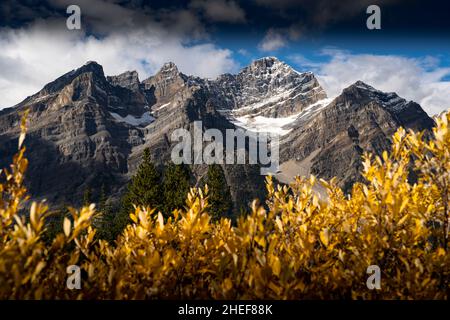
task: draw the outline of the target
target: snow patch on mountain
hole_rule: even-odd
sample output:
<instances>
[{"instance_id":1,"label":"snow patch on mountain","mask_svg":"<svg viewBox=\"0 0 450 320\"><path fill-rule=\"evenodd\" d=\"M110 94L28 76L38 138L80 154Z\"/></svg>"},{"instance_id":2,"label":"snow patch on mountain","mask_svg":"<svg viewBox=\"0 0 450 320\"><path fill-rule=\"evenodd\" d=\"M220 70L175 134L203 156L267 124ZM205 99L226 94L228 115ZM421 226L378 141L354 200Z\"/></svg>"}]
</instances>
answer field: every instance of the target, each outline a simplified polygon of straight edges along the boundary
<instances>
[{"instance_id":1,"label":"snow patch on mountain","mask_svg":"<svg viewBox=\"0 0 450 320\"><path fill-rule=\"evenodd\" d=\"M136 117L132 115L128 115L125 117L120 116L119 114L112 112L110 112L111 116L117 121L126 123L132 126L146 126L153 122L155 118L151 116L149 112L145 112L141 117Z\"/></svg>"},{"instance_id":2,"label":"snow patch on mountain","mask_svg":"<svg viewBox=\"0 0 450 320\"><path fill-rule=\"evenodd\" d=\"M301 112L297 118L298 119L308 118L317 113L328 106L333 100L332 98L327 98L318 101L315 103L310 105Z\"/></svg>"},{"instance_id":3,"label":"snow patch on mountain","mask_svg":"<svg viewBox=\"0 0 450 320\"><path fill-rule=\"evenodd\" d=\"M264 132L277 134L281 135L285 135L291 131L291 129L285 129L284 127L291 123L296 119L298 115L293 115L288 117L282 118L272 118L261 116L251 117L253 116L244 116L235 118L230 121L237 126L249 131L254 132Z\"/></svg>"},{"instance_id":4,"label":"snow patch on mountain","mask_svg":"<svg viewBox=\"0 0 450 320\"><path fill-rule=\"evenodd\" d=\"M172 104L172 102L170 102L154 107L153 108L153 112L156 112L161 110Z\"/></svg>"},{"instance_id":5,"label":"snow patch on mountain","mask_svg":"<svg viewBox=\"0 0 450 320\"><path fill-rule=\"evenodd\" d=\"M272 107L277 104L280 104L286 101L286 100L294 98L294 97L291 98L289 97L295 89L290 89L288 90L277 90L278 92L264 100L249 104L242 107L238 107L237 109L233 110L233 112L241 112L245 110L253 110L262 108L268 105ZM304 93L299 93L299 95L303 94Z\"/></svg>"},{"instance_id":6,"label":"snow patch on mountain","mask_svg":"<svg viewBox=\"0 0 450 320\"><path fill-rule=\"evenodd\" d=\"M264 117L259 115L255 116L249 115L228 118L230 121L237 126L249 131L256 132L265 132L279 134L281 137L287 134L293 129L293 124L310 119L314 115L325 108L331 103L333 99L328 98L317 101L316 103L310 105L300 112L290 116L281 118Z\"/></svg>"}]
</instances>

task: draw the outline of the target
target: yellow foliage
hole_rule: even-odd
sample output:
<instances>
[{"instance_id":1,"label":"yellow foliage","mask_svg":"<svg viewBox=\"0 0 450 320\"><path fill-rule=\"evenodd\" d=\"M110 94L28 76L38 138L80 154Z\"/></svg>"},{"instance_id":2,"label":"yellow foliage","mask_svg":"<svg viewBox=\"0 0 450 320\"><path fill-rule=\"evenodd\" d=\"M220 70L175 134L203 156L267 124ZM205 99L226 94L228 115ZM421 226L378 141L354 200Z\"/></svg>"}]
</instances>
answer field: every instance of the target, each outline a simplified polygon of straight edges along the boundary
<instances>
[{"instance_id":1,"label":"yellow foliage","mask_svg":"<svg viewBox=\"0 0 450 320\"><path fill-rule=\"evenodd\" d=\"M27 198L23 182L27 164L24 154L25 121L23 121L18 153L9 169L1 172L0 199L0 299L153 299L157 298L210 299L447 299L449 295L450 262L449 247L450 167L450 113L438 120L432 136L399 129L394 136L391 153L384 152L381 158L365 154L363 161L363 176L367 182L355 184L350 195L346 197L333 181L319 181L328 191L328 198L322 201L314 193L315 178L298 178L289 186L274 185L271 177L267 178L267 199L264 206L254 201L248 214L239 217L235 226L228 218L213 222L208 212L208 190L191 189L187 197L185 210L175 210L167 220L152 208L137 208L130 215L132 222L112 245L105 241L96 239L92 221L95 214L94 205L71 211L71 218L63 220L63 231L48 245L42 240L48 209L44 203L33 203L27 217L18 214ZM82 290L69 290L66 286L68 265L79 265L83 271ZM381 290L369 290L366 285L369 265L379 265L381 272ZM418 182L410 183L411 169L415 172Z\"/></svg>"}]
</instances>

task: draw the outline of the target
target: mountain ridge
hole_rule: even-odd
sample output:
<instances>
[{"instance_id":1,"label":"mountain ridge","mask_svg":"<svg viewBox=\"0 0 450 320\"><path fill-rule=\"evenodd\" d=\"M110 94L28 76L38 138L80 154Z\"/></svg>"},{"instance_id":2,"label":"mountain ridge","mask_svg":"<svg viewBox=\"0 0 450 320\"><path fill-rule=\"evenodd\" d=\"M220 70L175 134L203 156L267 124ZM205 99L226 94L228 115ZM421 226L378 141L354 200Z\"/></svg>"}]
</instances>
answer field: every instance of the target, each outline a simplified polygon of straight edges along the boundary
<instances>
[{"instance_id":1,"label":"mountain ridge","mask_svg":"<svg viewBox=\"0 0 450 320\"><path fill-rule=\"evenodd\" d=\"M30 109L28 144L31 167L30 191L36 198L46 198L55 203L76 201L87 187L99 187L103 184L110 184L112 199L118 199L123 192L125 185L138 166L144 149L149 147L154 163L161 165L170 161L170 151L173 145L169 136L174 129L184 128L192 132L194 121L202 121L204 129L216 128L223 132L227 129L245 128L259 131L270 130L281 135L280 162L299 165L284 175L285 180L299 173L312 173L324 178L338 177L339 184L347 190L353 183L361 179L358 173L362 150L378 154L389 147L391 134L400 126L420 130L429 130L434 123L418 104L401 98L396 93L384 93L360 81L345 88L341 94L333 99L329 99L314 74L310 72L301 73L274 57L266 57L253 62L236 74L224 74L213 80L184 75L174 63L165 63L156 74L140 81L137 71L128 71L115 76L105 76L102 66L95 62L90 62L55 79L38 92L6 111L0 111L0 165L4 166L15 151L20 111ZM223 165L224 172L232 193L236 212L255 198L264 196L264 182L257 165ZM194 181L198 181L207 169L205 165L191 166Z\"/></svg>"}]
</instances>

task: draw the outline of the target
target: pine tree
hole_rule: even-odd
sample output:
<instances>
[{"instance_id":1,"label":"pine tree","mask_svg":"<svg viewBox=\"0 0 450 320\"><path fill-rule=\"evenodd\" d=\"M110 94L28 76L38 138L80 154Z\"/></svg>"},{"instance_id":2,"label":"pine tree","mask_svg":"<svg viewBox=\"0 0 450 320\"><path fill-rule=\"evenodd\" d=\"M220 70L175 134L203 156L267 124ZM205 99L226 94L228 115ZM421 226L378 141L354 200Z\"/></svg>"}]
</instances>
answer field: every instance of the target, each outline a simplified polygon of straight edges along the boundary
<instances>
[{"instance_id":1,"label":"pine tree","mask_svg":"<svg viewBox=\"0 0 450 320\"><path fill-rule=\"evenodd\" d=\"M100 212L106 212L107 210L107 201L106 188L104 184L103 183L100 190L100 194L98 204L98 209L96 209Z\"/></svg>"},{"instance_id":2,"label":"pine tree","mask_svg":"<svg viewBox=\"0 0 450 320\"><path fill-rule=\"evenodd\" d=\"M97 211L100 215L95 219L94 223L96 227L98 237L105 240L112 241L114 238L113 230L114 232L114 213L111 207L107 202L107 194L105 185L103 184L101 188L98 202Z\"/></svg>"},{"instance_id":3,"label":"pine tree","mask_svg":"<svg viewBox=\"0 0 450 320\"><path fill-rule=\"evenodd\" d=\"M64 204L56 210L52 211L47 221L45 231L43 235L43 239L46 243L50 245L57 235L63 232L63 222L65 217L70 218L71 215L66 204Z\"/></svg>"},{"instance_id":4,"label":"pine tree","mask_svg":"<svg viewBox=\"0 0 450 320\"><path fill-rule=\"evenodd\" d=\"M177 208L182 208L185 203L185 200L190 188L190 173L188 167L185 165L176 165L171 163L165 168L164 175L163 185L164 205L164 211L163 209L165 215L170 215L173 210Z\"/></svg>"},{"instance_id":5,"label":"pine tree","mask_svg":"<svg viewBox=\"0 0 450 320\"><path fill-rule=\"evenodd\" d=\"M89 187L87 187L84 192L83 197L83 206L89 206L92 202L92 189Z\"/></svg>"},{"instance_id":6,"label":"pine tree","mask_svg":"<svg viewBox=\"0 0 450 320\"><path fill-rule=\"evenodd\" d=\"M218 219L221 217L228 217L231 215L232 207L232 202L230 190L228 185L223 171L220 165L214 164L208 167L207 177L206 182L208 186L209 190L209 200L210 208L209 210L211 215L214 219Z\"/></svg>"},{"instance_id":7,"label":"pine tree","mask_svg":"<svg viewBox=\"0 0 450 320\"><path fill-rule=\"evenodd\" d=\"M151 161L149 149L145 149L143 159L143 161L139 167L137 173L132 178L128 186L128 189L122 200L121 209L115 220L115 228L119 229L119 233L130 221L129 214L134 211L133 205L140 206L148 206L160 210L162 207L162 193L160 187L161 179L160 174Z\"/></svg>"}]
</instances>

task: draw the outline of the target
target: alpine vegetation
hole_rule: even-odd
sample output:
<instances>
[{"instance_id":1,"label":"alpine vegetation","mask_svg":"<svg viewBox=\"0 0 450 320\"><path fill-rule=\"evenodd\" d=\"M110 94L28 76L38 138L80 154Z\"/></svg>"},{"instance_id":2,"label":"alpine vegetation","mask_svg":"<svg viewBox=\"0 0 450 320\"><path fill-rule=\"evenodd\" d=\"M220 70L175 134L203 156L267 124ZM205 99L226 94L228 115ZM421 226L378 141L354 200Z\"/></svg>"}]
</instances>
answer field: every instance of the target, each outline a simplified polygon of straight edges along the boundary
<instances>
[{"instance_id":1,"label":"alpine vegetation","mask_svg":"<svg viewBox=\"0 0 450 320\"><path fill-rule=\"evenodd\" d=\"M450 274L449 233L450 205L450 112L439 118L431 134L399 128L393 136L390 152L384 151L380 157L364 153L361 174L365 180L354 184L347 196L334 180L318 182L313 175L308 179L298 177L289 185L277 185L270 175L266 177L267 196L264 205L255 200L245 214L238 217L235 224L227 218L212 219L211 201L221 199L217 195L211 196L208 186L190 189L183 207L164 212L168 208L136 205L129 211L130 223L111 243L98 237L94 222L98 215L93 204L77 209L69 208L69 215L63 218L61 229L50 241L43 241L51 213L44 202L32 202L27 215L21 214L28 197L24 181L28 166L24 147L26 120L22 119L18 151L9 167L1 171L0 190L0 299L11 299L257 299L448 299ZM312 189L317 184L323 185L329 198L322 201ZM414 183L410 178L412 171L417 176ZM211 171L210 178L219 176Z\"/></svg>"}]
</instances>

